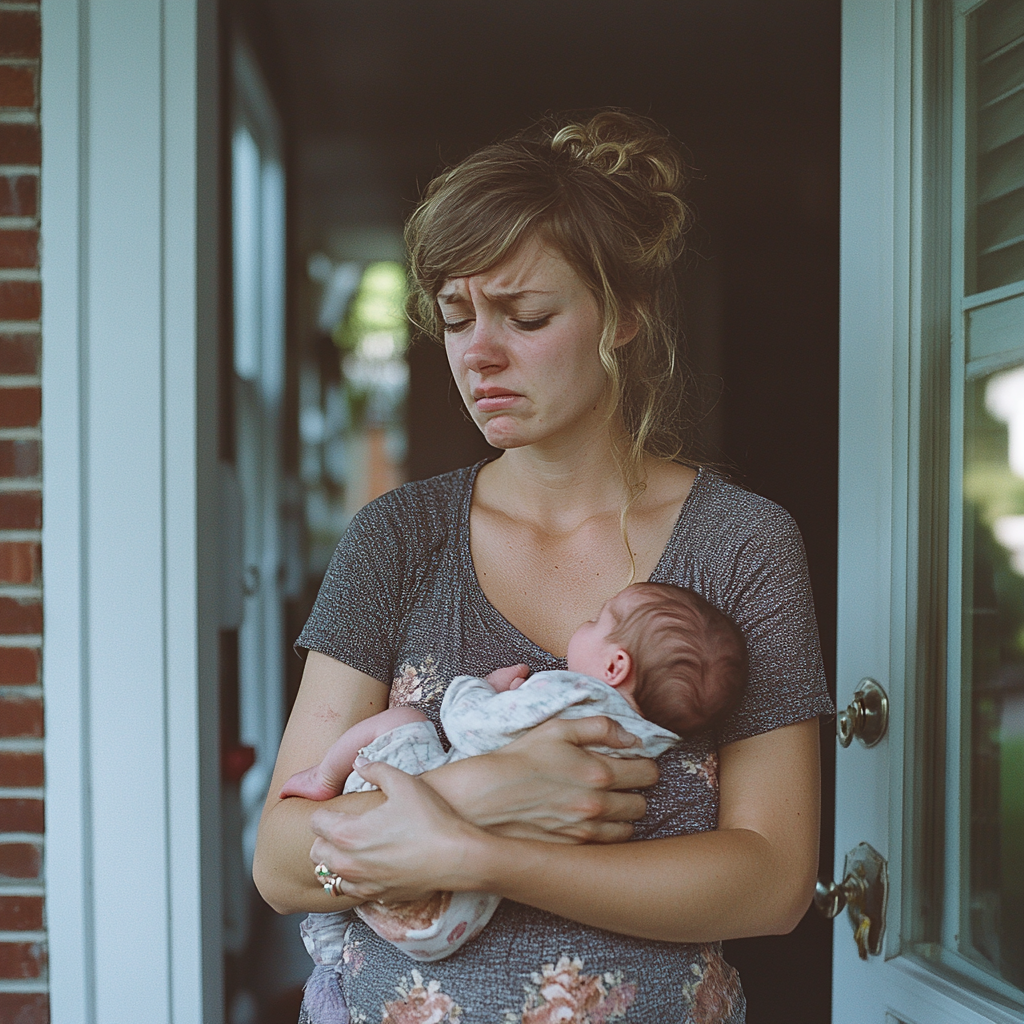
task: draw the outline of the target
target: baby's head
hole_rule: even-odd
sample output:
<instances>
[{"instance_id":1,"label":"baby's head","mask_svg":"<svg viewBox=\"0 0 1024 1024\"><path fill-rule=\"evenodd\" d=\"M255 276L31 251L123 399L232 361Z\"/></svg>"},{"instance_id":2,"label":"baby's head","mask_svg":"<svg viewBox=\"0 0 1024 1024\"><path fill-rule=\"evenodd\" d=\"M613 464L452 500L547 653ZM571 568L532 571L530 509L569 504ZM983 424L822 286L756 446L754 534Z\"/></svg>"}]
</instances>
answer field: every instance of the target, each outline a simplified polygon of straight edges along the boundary
<instances>
[{"instance_id":1,"label":"baby's head","mask_svg":"<svg viewBox=\"0 0 1024 1024\"><path fill-rule=\"evenodd\" d=\"M646 718L680 735L718 725L738 704L747 680L747 654L743 634L729 618L692 591L666 584L641 583L632 585L605 603L597 619L583 624L570 639L567 657L569 669L599 678L617 688Z\"/></svg>"}]
</instances>

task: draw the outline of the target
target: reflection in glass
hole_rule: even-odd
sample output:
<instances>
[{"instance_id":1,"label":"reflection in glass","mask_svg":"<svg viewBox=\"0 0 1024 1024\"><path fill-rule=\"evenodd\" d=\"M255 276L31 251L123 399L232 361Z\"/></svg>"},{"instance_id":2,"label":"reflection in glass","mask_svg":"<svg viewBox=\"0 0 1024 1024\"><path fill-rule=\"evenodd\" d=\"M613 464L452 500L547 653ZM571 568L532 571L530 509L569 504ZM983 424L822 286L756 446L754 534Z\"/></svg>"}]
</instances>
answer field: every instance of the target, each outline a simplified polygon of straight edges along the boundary
<instances>
[{"instance_id":1,"label":"reflection in glass","mask_svg":"<svg viewBox=\"0 0 1024 1024\"><path fill-rule=\"evenodd\" d=\"M1024 365L977 379L968 386L964 468L965 526L964 591L965 602L963 683L964 713L970 724L964 732L964 757L970 767L970 787L962 794L967 860L962 875L965 913L960 936L961 951L1018 988L1024 988Z\"/></svg>"}]
</instances>

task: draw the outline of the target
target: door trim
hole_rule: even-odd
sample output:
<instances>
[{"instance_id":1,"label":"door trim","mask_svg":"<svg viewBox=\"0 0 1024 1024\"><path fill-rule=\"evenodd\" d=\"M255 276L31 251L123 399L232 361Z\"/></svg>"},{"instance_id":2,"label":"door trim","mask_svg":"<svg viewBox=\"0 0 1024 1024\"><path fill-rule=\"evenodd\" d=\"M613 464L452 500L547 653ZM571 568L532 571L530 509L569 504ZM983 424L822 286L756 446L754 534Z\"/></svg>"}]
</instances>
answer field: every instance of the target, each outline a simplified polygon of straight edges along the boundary
<instances>
[{"instance_id":1,"label":"door trim","mask_svg":"<svg viewBox=\"0 0 1024 1024\"><path fill-rule=\"evenodd\" d=\"M136 1019L157 1022L222 1021L217 737L216 534L217 26L214 0L49 0L42 8L42 172L44 603L43 669L46 715L46 881L51 1019L56 1024Z\"/></svg>"}]
</instances>

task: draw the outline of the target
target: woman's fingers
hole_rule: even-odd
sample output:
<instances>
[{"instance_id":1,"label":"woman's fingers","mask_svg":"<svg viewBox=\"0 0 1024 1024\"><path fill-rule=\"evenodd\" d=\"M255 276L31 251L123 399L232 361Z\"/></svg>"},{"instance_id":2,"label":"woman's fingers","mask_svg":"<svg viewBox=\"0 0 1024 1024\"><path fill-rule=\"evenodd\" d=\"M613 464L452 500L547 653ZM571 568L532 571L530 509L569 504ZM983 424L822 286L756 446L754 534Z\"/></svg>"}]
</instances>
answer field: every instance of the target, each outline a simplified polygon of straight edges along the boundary
<instances>
[{"instance_id":1,"label":"woman's fingers","mask_svg":"<svg viewBox=\"0 0 1024 1024\"><path fill-rule=\"evenodd\" d=\"M604 716L590 716L590 717L570 719L556 719L566 740L578 746L594 746L599 745L620 748L627 748L640 745L640 740L613 720Z\"/></svg>"},{"instance_id":2,"label":"woman's fingers","mask_svg":"<svg viewBox=\"0 0 1024 1024\"><path fill-rule=\"evenodd\" d=\"M557 719L538 728L553 727L551 731L560 735L560 739L579 747L604 746L625 749L640 745L640 740L613 720L603 716L594 716L580 719ZM595 784L604 789L614 790L651 787L658 780L659 774L656 764L652 759L643 757L614 757L592 752L588 752L602 767L603 777L595 779Z\"/></svg>"},{"instance_id":3,"label":"woman's fingers","mask_svg":"<svg viewBox=\"0 0 1024 1024\"><path fill-rule=\"evenodd\" d=\"M638 793L610 791L604 794L601 820L612 823L636 821L643 817L646 811L647 801L643 795Z\"/></svg>"},{"instance_id":4,"label":"woman's fingers","mask_svg":"<svg viewBox=\"0 0 1024 1024\"><path fill-rule=\"evenodd\" d=\"M462 816L485 829L521 824L527 829L539 829L578 841L614 842L628 837L629 830L620 823L641 818L647 805L642 795L621 791L641 789L655 783L659 773L652 759L612 757L591 751L589 745L600 744L626 749L634 744L636 739L610 719L600 717L574 720L551 720L533 729L495 753L468 759L448 767L457 774L446 776L442 784Z\"/></svg>"},{"instance_id":5,"label":"woman's fingers","mask_svg":"<svg viewBox=\"0 0 1024 1024\"><path fill-rule=\"evenodd\" d=\"M591 755L602 760L610 778L607 790L640 789L650 787L658 781L659 770L655 761L649 758L620 758L596 753Z\"/></svg>"},{"instance_id":6,"label":"woman's fingers","mask_svg":"<svg viewBox=\"0 0 1024 1024\"><path fill-rule=\"evenodd\" d=\"M363 900L383 898L394 901L420 897L434 890L458 888L470 880L470 872L462 864L467 849L482 833L456 814L448 803L423 781L382 762L356 763L361 776L379 788L387 800L362 814L354 815L326 809L316 811L309 820L316 837L309 854L313 863L322 863L346 881L341 890L346 897Z\"/></svg>"}]
</instances>

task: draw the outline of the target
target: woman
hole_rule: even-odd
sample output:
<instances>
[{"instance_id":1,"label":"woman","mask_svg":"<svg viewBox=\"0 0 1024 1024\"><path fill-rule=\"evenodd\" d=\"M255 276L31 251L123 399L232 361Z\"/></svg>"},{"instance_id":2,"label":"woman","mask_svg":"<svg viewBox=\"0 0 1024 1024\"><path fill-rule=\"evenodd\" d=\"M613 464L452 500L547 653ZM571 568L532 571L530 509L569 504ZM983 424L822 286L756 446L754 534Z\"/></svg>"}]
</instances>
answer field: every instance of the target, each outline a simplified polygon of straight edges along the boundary
<instances>
[{"instance_id":1,"label":"woman","mask_svg":"<svg viewBox=\"0 0 1024 1024\"><path fill-rule=\"evenodd\" d=\"M449 959L418 967L357 921L348 926L333 965L317 968L317 991L339 982L354 1021L577 1022L739 1022L745 1004L735 972L721 959L720 939L790 931L809 903L816 870L818 830L818 715L829 711L800 535L785 511L678 459L681 382L675 351L672 263L680 251L685 215L680 158L663 134L645 120L607 110L582 123L549 124L479 152L435 179L407 229L420 323L443 340L456 383L472 419L502 456L493 462L401 488L363 509L343 538L299 643L310 651L264 813L254 873L262 895L279 911L337 911L372 898L394 903L439 890L490 891L505 898L482 934ZM450 678L523 662L532 670L563 668L568 637L628 582L646 578L691 587L735 619L747 638L751 677L743 704L719 732L689 739L654 762L601 757L587 744L629 745L631 739L603 718L548 722L506 748L413 778L378 763L359 768L382 792L340 797L322 804L276 797L285 778L317 761L343 730L389 704L413 704L434 720ZM312 873L319 861L340 878L331 896Z\"/></svg>"}]
</instances>

